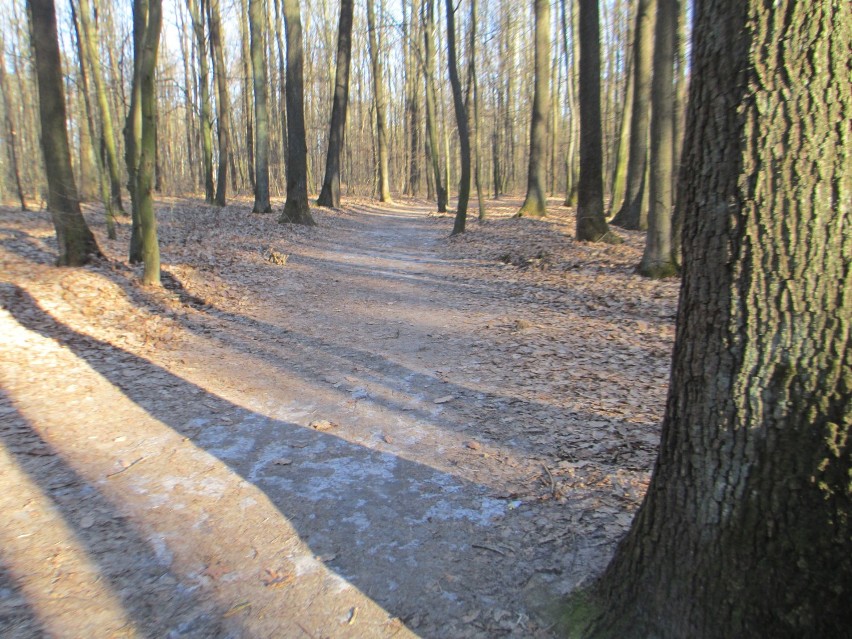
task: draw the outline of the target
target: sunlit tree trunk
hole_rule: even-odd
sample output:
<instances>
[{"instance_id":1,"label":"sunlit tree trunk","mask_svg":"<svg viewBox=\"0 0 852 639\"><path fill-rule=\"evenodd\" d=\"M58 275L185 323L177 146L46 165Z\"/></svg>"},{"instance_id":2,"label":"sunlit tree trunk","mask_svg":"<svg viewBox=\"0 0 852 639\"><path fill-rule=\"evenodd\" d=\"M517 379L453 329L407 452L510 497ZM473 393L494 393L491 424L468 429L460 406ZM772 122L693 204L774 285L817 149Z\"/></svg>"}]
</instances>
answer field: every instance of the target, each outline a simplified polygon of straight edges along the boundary
<instances>
[{"instance_id":1,"label":"sunlit tree trunk","mask_svg":"<svg viewBox=\"0 0 852 639\"><path fill-rule=\"evenodd\" d=\"M22 184L17 151L17 136L14 115L14 110L6 75L5 50L5 41L0 31L0 91L2 95L6 138L5 143L15 182L16 191L21 206L21 210L28 211L25 194Z\"/></svg>"},{"instance_id":2,"label":"sunlit tree trunk","mask_svg":"<svg viewBox=\"0 0 852 639\"><path fill-rule=\"evenodd\" d=\"M453 0L445 0L447 26L448 64L449 76L452 88L454 108L459 138L461 160L458 204L452 234L456 235L464 232L465 228L471 181L471 154L467 112L463 100L461 83L458 72L456 45L455 22Z\"/></svg>"},{"instance_id":3,"label":"sunlit tree trunk","mask_svg":"<svg viewBox=\"0 0 852 639\"><path fill-rule=\"evenodd\" d=\"M230 99L227 82L224 52L224 45L222 41L221 22L219 7L219 0L206 0L206 4L210 38L210 47L213 63L213 74L217 89L217 128L218 150L218 166L216 184L215 203L219 206L225 206L227 198L228 165L230 157Z\"/></svg>"},{"instance_id":4,"label":"sunlit tree trunk","mask_svg":"<svg viewBox=\"0 0 852 639\"><path fill-rule=\"evenodd\" d=\"M437 206L438 212L446 212L447 200L447 189L442 179L438 155L440 151L437 132L437 113L434 71L434 41L435 33L434 0L425 0L423 5L424 57L424 67L426 102L426 132L428 140L428 154L431 160L434 183L437 199Z\"/></svg>"},{"instance_id":5,"label":"sunlit tree trunk","mask_svg":"<svg viewBox=\"0 0 852 639\"><path fill-rule=\"evenodd\" d=\"M139 158L141 150L142 120L141 107L141 83L139 79L144 33L148 18L149 4L148 0L133 0L133 73L131 85L130 102L124 128L125 144L125 157L128 176L128 190L131 198L132 212L132 224L129 248L129 262L138 263L143 262L141 227L139 211L139 200L137 191Z\"/></svg>"},{"instance_id":6,"label":"sunlit tree trunk","mask_svg":"<svg viewBox=\"0 0 852 639\"><path fill-rule=\"evenodd\" d=\"M603 578L581 605L570 608L576 635L588 637L728 639L732 637L844 638L852 625L852 486L852 374L850 320L852 313L852 160L848 124L852 106L852 3L831 1L706 0L695 5L692 77L679 203L684 209L684 269L670 387L657 463L643 504ZM594 619L584 633L578 614L582 609Z\"/></svg>"},{"instance_id":7,"label":"sunlit tree trunk","mask_svg":"<svg viewBox=\"0 0 852 639\"><path fill-rule=\"evenodd\" d=\"M42 152L48 186L48 206L56 233L58 248L58 266L76 266L84 264L101 255L99 248L81 213L71 162L66 126L66 113L61 62L56 24L54 0L27 0L38 89Z\"/></svg>"},{"instance_id":8,"label":"sunlit tree trunk","mask_svg":"<svg viewBox=\"0 0 852 639\"><path fill-rule=\"evenodd\" d=\"M266 39L267 30L266 25L267 15L263 0L249 0L250 55L253 81L256 143L255 163L254 198L253 213L266 213L271 212L269 185L269 124L267 100Z\"/></svg>"},{"instance_id":9,"label":"sunlit tree trunk","mask_svg":"<svg viewBox=\"0 0 852 639\"><path fill-rule=\"evenodd\" d=\"M381 60L381 53L378 41L374 5L374 0L367 0L368 38L372 68L376 125L378 165L378 191L380 202L391 202L388 168L388 151L385 121L385 99L383 71L383 66Z\"/></svg>"},{"instance_id":10,"label":"sunlit tree trunk","mask_svg":"<svg viewBox=\"0 0 852 639\"><path fill-rule=\"evenodd\" d=\"M240 21L241 59L244 79L243 88L243 107L245 122L246 161L249 185L253 193L256 193L255 170L255 149L253 117L254 113L253 104L253 83L252 58L248 24L248 10L247 0L240 0Z\"/></svg>"},{"instance_id":11,"label":"sunlit tree trunk","mask_svg":"<svg viewBox=\"0 0 852 639\"><path fill-rule=\"evenodd\" d=\"M200 117L203 176L205 191L205 201L209 204L214 203L215 189L213 174L212 117L208 79L209 75L209 68L207 54L208 49L205 28L204 17L206 12L203 7L199 7L199 0L187 0L187 7L189 11L195 36L198 53L198 80L200 91Z\"/></svg>"}]
</instances>

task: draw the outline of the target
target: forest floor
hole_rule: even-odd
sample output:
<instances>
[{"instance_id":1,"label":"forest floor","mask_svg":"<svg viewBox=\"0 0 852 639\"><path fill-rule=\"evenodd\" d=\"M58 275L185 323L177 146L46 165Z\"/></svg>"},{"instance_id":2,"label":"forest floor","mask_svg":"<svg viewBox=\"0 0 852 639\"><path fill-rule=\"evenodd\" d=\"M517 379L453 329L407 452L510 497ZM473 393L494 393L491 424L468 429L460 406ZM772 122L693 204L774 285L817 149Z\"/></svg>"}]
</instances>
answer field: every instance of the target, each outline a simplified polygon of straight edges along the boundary
<instances>
[{"instance_id":1,"label":"forest floor","mask_svg":"<svg viewBox=\"0 0 852 639\"><path fill-rule=\"evenodd\" d=\"M354 199L337 211L314 210L317 227L280 226L276 215L252 215L246 199L220 210L184 198L158 200L165 289L146 289L138 284L141 268L126 264L129 222L122 218L117 241L107 240L101 212L85 212L107 258L80 269L55 269L56 246L48 213L0 209L0 604L0 635L7 639L38 637L551 637L559 598L603 569L646 490L665 402L678 281L648 281L635 274L644 235L627 232L619 247L574 242L572 213L553 199L547 219L510 219L520 200L488 201L490 219L470 222L468 234L449 239L452 217L433 215L426 201L404 200L390 206Z\"/></svg>"}]
</instances>

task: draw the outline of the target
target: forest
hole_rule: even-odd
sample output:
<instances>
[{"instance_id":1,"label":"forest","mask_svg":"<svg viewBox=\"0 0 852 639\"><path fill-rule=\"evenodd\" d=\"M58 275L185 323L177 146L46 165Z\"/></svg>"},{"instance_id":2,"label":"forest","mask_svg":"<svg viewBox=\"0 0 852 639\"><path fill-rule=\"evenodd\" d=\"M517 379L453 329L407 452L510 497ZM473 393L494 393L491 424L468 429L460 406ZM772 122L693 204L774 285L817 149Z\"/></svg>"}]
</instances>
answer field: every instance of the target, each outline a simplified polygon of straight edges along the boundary
<instances>
[{"instance_id":1,"label":"forest","mask_svg":"<svg viewBox=\"0 0 852 639\"><path fill-rule=\"evenodd\" d=\"M852 449L852 296L852 4L834 1L686 0L206 0L6 0L0 20L0 461L0 634L4 637L573 637L580 638L841 637L852 623Z\"/></svg>"}]
</instances>

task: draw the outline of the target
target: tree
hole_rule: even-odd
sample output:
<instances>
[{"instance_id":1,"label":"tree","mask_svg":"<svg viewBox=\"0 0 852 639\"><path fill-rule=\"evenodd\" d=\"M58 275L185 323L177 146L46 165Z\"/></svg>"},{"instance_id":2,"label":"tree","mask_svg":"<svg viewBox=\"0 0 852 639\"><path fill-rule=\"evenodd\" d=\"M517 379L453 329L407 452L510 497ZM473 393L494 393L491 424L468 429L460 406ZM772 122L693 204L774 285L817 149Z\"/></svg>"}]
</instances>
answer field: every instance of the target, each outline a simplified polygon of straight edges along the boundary
<instances>
[{"instance_id":1,"label":"tree","mask_svg":"<svg viewBox=\"0 0 852 639\"><path fill-rule=\"evenodd\" d=\"M48 186L48 206L56 233L59 254L57 264L61 266L79 266L102 254L82 215L72 168L66 125L66 113L61 62L56 24L54 0L27 0L39 98L39 118L41 126L41 145Z\"/></svg>"},{"instance_id":2,"label":"tree","mask_svg":"<svg viewBox=\"0 0 852 639\"><path fill-rule=\"evenodd\" d=\"M377 32L374 5L374 0L367 0L368 38L373 80L378 160L378 188L380 201L389 203L392 199L390 194L388 164L388 151L385 121L385 109L383 67L381 63L381 57L380 44L377 37Z\"/></svg>"},{"instance_id":3,"label":"tree","mask_svg":"<svg viewBox=\"0 0 852 639\"><path fill-rule=\"evenodd\" d=\"M647 225L647 212L643 206L643 197L645 188L646 162L648 154L651 86L653 69L655 17L657 13L657 0L640 0L637 9L633 61L633 97L629 146L626 191L622 206L611 222L626 229L645 229Z\"/></svg>"},{"instance_id":4,"label":"tree","mask_svg":"<svg viewBox=\"0 0 852 639\"><path fill-rule=\"evenodd\" d=\"M286 102L287 124L287 198L283 210L278 223L294 223L308 225L315 224L310 212L307 190L307 150L304 115L303 62L301 15L299 0L283 0L283 11L284 15L287 47L286 64Z\"/></svg>"},{"instance_id":5,"label":"tree","mask_svg":"<svg viewBox=\"0 0 852 639\"><path fill-rule=\"evenodd\" d=\"M603 161L600 98L600 64L599 9L597 0L579 0L579 32L580 54L579 66L580 140L580 167L576 224L576 238L581 241L618 241L616 237L610 232L604 216L602 167Z\"/></svg>"},{"instance_id":6,"label":"tree","mask_svg":"<svg viewBox=\"0 0 852 639\"><path fill-rule=\"evenodd\" d=\"M105 163L109 179L111 203L105 205L109 206L109 211L123 211L121 196L120 174L113 123L97 45L97 31L91 20L91 10L88 0L79 0L79 16L82 35L81 48L91 69L91 75L95 90L101 124L100 139L103 151Z\"/></svg>"},{"instance_id":7,"label":"tree","mask_svg":"<svg viewBox=\"0 0 852 639\"><path fill-rule=\"evenodd\" d=\"M157 97L155 81L159 43L162 21L162 0L148 0L148 13L142 38L141 60L135 63L139 71L138 78L140 85L139 91L142 128L136 191L139 204L139 216L141 229L142 251L142 259L144 266L143 283L147 285L160 286L160 259L156 219L153 207L153 197L157 133L156 103Z\"/></svg>"},{"instance_id":8,"label":"tree","mask_svg":"<svg viewBox=\"0 0 852 639\"><path fill-rule=\"evenodd\" d=\"M519 216L546 216L545 168L547 139L547 124L550 95L549 79L551 42L550 5L549 0L534 0L535 20L535 54L534 89L530 133L530 147L526 198L517 214Z\"/></svg>"},{"instance_id":9,"label":"tree","mask_svg":"<svg viewBox=\"0 0 852 639\"><path fill-rule=\"evenodd\" d=\"M207 41L205 33L204 20L205 11L199 8L198 0L187 0L187 7L190 14L198 52L198 81L200 92L201 137L203 172L205 191L205 200L209 205L214 203L214 195L212 136L212 121L208 79L209 71L207 56Z\"/></svg>"},{"instance_id":10,"label":"tree","mask_svg":"<svg viewBox=\"0 0 852 639\"><path fill-rule=\"evenodd\" d=\"M437 113L434 71L434 39L435 33L434 0L425 0L422 6L423 16L422 20L424 39L424 65L426 120L426 135L427 151L431 161L434 178L438 212L446 212L447 198L447 188L442 179L438 155L439 151L437 131Z\"/></svg>"},{"instance_id":11,"label":"tree","mask_svg":"<svg viewBox=\"0 0 852 639\"><path fill-rule=\"evenodd\" d=\"M577 623L588 612L593 621L580 634L589 637L847 637L852 620L852 490L848 481L852 470L852 368L850 343L852 238L852 167L848 124L852 106L852 82L847 68L852 55L852 5L830 1L717 0L695 4L692 77L678 206L684 209L684 271L670 389L659 456L645 500L629 532L599 583L571 606Z\"/></svg>"},{"instance_id":12,"label":"tree","mask_svg":"<svg viewBox=\"0 0 852 639\"><path fill-rule=\"evenodd\" d=\"M2 94L7 152L14 176L17 195L20 202L22 211L27 211L28 209L22 184L17 152L17 137L10 92L6 77L5 48L5 43L2 32L0 32L0 94Z\"/></svg>"},{"instance_id":13,"label":"tree","mask_svg":"<svg viewBox=\"0 0 852 639\"><path fill-rule=\"evenodd\" d=\"M148 0L133 0L133 75L131 85L130 102L125 122L125 158L128 176L128 189L131 199L132 229L129 250L129 262L138 263L143 261L142 251L141 224L139 213L139 201L137 192L138 178L138 169L140 158L142 129L140 65L142 57L142 49L144 45L144 33L148 18Z\"/></svg>"},{"instance_id":14,"label":"tree","mask_svg":"<svg viewBox=\"0 0 852 639\"><path fill-rule=\"evenodd\" d=\"M458 203L452 235L456 235L464 232L470 191L471 177L471 152L467 110L464 104L457 63L455 26L453 0L445 0L447 23L448 59L449 75L452 88L455 114L459 136L461 163Z\"/></svg>"},{"instance_id":15,"label":"tree","mask_svg":"<svg viewBox=\"0 0 852 639\"><path fill-rule=\"evenodd\" d=\"M215 203L223 208L226 204L227 192L228 165L230 158L230 99L228 89L221 29L221 21L219 7L219 0L203 0L206 4L210 38L210 47L213 63L213 73L217 88L217 116L218 166L216 184Z\"/></svg>"},{"instance_id":16,"label":"tree","mask_svg":"<svg viewBox=\"0 0 852 639\"><path fill-rule=\"evenodd\" d=\"M474 128L473 145L474 167L474 181L477 195L478 211L478 220L485 220L486 214L481 178L482 171L481 164L481 140L480 103L478 77L476 69L477 27L478 20L477 11L477 0L470 0L469 36L468 71L469 86L473 99L473 112Z\"/></svg>"},{"instance_id":17,"label":"tree","mask_svg":"<svg viewBox=\"0 0 852 639\"><path fill-rule=\"evenodd\" d=\"M269 185L269 124L267 100L266 46L267 16L263 0L249 0L250 55L253 81L256 143L255 161L254 200L253 213L266 213L271 212Z\"/></svg>"},{"instance_id":18,"label":"tree","mask_svg":"<svg viewBox=\"0 0 852 639\"><path fill-rule=\"evenodd\" d=\"M253 113L253 102L252 97L254 93L253 72L253 66L248 21L247 17L249 10L246 0L240 0L240 20L241 60L244 78L243 91L243 96L245 127L246 155L249 184L252 191L256 194L254 146ZM263 14L263 8L258 8L258 14Z\"/></svg>"},{"instance_id":19,"label":"tree","mask_svg":"<svg viewBox=\"0 0 852 639\"><path fill-rule=\"evenodd\" d=\"M340 154L343 148L349 92L349 75L351 55L352 28L354 9L354 0L341 0L338 34L335 86L332 108L328 149L327 153L325 175L320 195L317 203L321 206L336 208L340 206Z\"/></svg>"},{"instance_id":20,"label":"tree","mask_svg":"<svg viewBox=\"0 0 852 639\"><path fill-rule=\"evenodd\" d=\"M675 159L674 140L675 117L674 66L676 50L675 36L678 19L678 0L657 0L658 10L655 32L654 67L651 96L652 105L650 163L650 188L648 229L644 253L638 270L643 275L655 278L671 276L677 273L672 247L673 172Z\"/></svg>"}]
</instances>

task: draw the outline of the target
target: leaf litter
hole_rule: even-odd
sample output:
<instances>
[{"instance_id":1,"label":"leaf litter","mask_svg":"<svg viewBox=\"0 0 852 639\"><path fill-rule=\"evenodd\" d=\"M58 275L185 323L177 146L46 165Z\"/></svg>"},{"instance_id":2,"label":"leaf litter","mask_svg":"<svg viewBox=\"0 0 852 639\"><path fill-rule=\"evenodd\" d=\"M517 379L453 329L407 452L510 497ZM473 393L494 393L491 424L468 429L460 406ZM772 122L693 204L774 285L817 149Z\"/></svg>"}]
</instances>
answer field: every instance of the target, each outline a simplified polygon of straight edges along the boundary
<instances>
[{"instance_id":1,"label":"leaf litter","mask_svg":"<svg viewBox=\"0 0 852 639\"><path fill-rule=\"evenodd\" d=\"M406 199L391 207L357 199L338 212L314 211L319 228L279 227L272 216L250 215L248 200L219 210L183 198L159 201L164 288L156 291L138 286L139 268L122 261L130 225L123 220L118 241L106 240L100 211L86 213L108 258L82 269L53 269L55 244L46 212L22 213L3 208L0 220L0 300L17 320L37 329L57 320L72 333L62 339L120 388L144 387L132 398L155 416L174 411L175 392L204 419L186 430L188 444L201 445L214 422L241 438L256 418L218 398L227 396L307 427L307 432L418 463L410 488L424 495L433 481L438 493L465 495L453 509L433 499L426 515L412 498L385 526L377 526L370 505L346 509L358 538L337 537L334 528L304 526L308 544L391 613L388 629L399 631L398 618L420 636L497 637L549 637L548 603L601 571L644 494L655 453L666 392L678 282L648 282L634 273L642 251L643 234L619 231L626 241L618 247L580 243L573 240L573 213L553 200L547 219L511 219L519 200L488 201L488 220L470 223L466 234L448 239L451 218L429 215L430 204ZM46 393L55 384L65 384L71 397L90 392L75 375L35 349L23 354L4 341L0 355L25 372L3 383L10 393ZM332 440L314 440L293 433L270 446L270 458L256 468L294 467L303 475L337 464ZM416 535L437 534L461 554L431 569L418 553L401 554L394 518L424 521L408 544L424 544ZM52 429L52 447L29 443L26 427L2 427L15 439L12 451L49 464L55 449L78 445ZM139 481L151 463L139 464L138 477L124 472L138 462L125 432L109 439L126 450L111 462L116 483ZM260 586L272 592L290 593L304 581L296 566L261 570ZM219 618L263 624L248 595L220 608ZM201 570L217 582L250 583L221 567L240 560L222 545L221 556ZM380 563L367 558L398 554L416 568L414 581L391 570L382 582ZM166 476L145 485L168 503L180 504L179 481ZM284 484L270 484L246 471L284 509ZM342 610L358 611L358 627L377 619L361 599ZM102 518L84 513L81 530L98 530ZM156 529L158 511L134 514ZM317 492L320 499L334 500L331 482ZM188 466L171 469L177 479L196 470ZM137 364L115 357L116 349L133 355ZM189 388L174 379L194 380ZM245 526L263 526L247 517Z\"/></svg>"}]
</instances>

